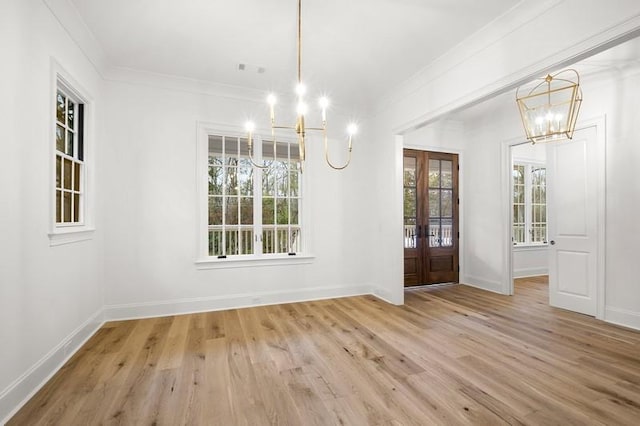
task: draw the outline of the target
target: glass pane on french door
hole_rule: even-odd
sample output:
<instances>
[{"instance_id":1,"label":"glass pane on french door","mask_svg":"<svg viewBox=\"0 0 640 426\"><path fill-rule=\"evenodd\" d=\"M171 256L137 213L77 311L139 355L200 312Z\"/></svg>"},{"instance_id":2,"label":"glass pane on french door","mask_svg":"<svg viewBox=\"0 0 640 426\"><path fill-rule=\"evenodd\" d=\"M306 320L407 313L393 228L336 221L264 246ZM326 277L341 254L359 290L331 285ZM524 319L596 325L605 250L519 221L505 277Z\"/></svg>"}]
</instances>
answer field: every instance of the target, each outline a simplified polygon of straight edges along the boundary
<instances>
[{"instance_id":1,"label":"glass pane on french door","mask_svg":"<svg viewBox=\"0 0 640 426\"><path fill-rule=\"evenodd\" d=\"M417 160L413 157L404 157L403 179L404 183L404 204L403 209L404 213L404 248L417 248L417 236L416 231L417 215L418 211L417 206L417 183L416 179L417 165Z\"/></svg>"},{"instance_id":2,"label":"glass pane on french door","mask_svg":"<svg viewBox=\"0 0 640 426\"><path fill-rule=\"evenodd\" d=\"M452 161L447 160L429 159L429 166L428 174L429 190L429 247L449 247L453 246L453 190L453 182L452 175L453 165Z\"/></svg>"}]
</instances>

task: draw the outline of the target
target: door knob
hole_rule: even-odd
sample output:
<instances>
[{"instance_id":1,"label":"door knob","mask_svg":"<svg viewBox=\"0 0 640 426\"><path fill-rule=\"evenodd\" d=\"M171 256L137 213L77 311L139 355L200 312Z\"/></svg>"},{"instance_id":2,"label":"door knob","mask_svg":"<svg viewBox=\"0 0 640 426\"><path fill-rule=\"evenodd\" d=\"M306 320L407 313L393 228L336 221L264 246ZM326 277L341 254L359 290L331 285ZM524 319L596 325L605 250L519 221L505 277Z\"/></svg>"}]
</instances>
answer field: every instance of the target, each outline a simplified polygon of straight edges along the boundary
<instances>
[{"instance_id":1,"label":"door knob","mask_svg":"<svg viewBox=\"0 0 640 426\"><path fill-rule=\"evenodd\" d=\"M551 245L555 245L556 244L554 240L551 240L550 243Z\"/></svg>"}]
</instances>

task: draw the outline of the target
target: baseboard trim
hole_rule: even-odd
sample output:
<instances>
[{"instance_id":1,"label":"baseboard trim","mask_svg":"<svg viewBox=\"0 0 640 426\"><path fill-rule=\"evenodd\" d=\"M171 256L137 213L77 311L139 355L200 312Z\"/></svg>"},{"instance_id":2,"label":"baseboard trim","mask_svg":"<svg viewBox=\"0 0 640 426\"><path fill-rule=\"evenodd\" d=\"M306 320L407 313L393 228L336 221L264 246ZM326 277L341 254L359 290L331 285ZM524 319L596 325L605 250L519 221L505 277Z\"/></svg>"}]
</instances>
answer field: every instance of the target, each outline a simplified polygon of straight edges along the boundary
<instances>
[{"instance_id":1,"label":"baseboard trim","mask_svg":"<svg viewBox=\"0 0 640 426\"><path fill-rule=\"evenodd\" d=\"M466 275L460 284L465 285L476 288L489 291L500 294L504 294L503 290L502 283L473 276Z\"/></svg>"},{"instance_id":2,"label":"baseboard trim","mask_svg":"<svg viewBox=\"0 0 640 426\"><path fill-rule=\"evenodd\" d=\"M548 275L548 268L540 267L542 268L526 268L518 269L513 271L513 278L522 278L538 276L544 275Z\"/></svg>"},{"instance_id":3,"label":"baseboard trim","mask_svg":"<svg viewBox=\"0 0 640 426\"><path fill-rule=\"evenodd\" d=\"M636 312L618 308L612 307L605 307L605 316L604 320L611 323L622 326L635 329L640 331L640 312Z\"/></svg>"},{"instance_id":4,"label":"baseboard trim","mask_svg":"<svg viewBox=\"0 0 640 426\"><path fill-rule=\"evenodd\" d=\"M387 303L395 305L400 305L404 304L404 292L403 290L399 297L395 297L390 291L377 287L373 287L371 294Z\"/></svg>"},{"instance_id":5,"label":"baseboard trim","mask_svg":"<svg viewBox=\"0 0 640 426\"><path fill-rule=\"evenodd\" d=\"M12 417L36 394L51 378L86 342L104 324L102 308L100 309L71 333L37 362L0 393L0 424L4 425Z\"/></svg>"},{"instance_id":6,"label":"baseboard trim","mask_svg":"<svg viewBox=\"0 0 640 426\"><path fill-rule=\"evenodd\" d=\"M368 285L355 285L357 286L318 287L283 291L248 293L220 296L184 299L129 304L111 305L105 306L105 321L149 318L233 309L286 303L290 303L364 295L369 294L379 297L375 292L375 288Z\"/></svg>"}]
</instances>

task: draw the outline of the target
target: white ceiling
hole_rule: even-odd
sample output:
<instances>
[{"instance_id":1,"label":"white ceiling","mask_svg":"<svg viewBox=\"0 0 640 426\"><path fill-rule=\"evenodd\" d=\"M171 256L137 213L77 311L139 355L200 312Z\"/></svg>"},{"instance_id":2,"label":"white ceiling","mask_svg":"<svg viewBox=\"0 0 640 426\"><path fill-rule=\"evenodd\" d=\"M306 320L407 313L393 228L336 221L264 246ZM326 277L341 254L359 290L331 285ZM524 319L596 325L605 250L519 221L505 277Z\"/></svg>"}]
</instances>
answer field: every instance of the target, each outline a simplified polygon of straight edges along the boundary
<instances>
[{"instance_id":1,"label":"white ceiling","mask_svg":"<svg viewBox=\"0 0 640 426\"><path fill-rule=\"evenodd\" d=\"M71 0L113 66L269 91L289 92L295 83L296 0ZM302 4L303 16L303 79L309 87L310 95L328 94L336 104L348 109L366 106L411 76L516 4L518 0L304 0ZM244 72L236 70L239 63L249 64ZM267 70L259 75L256 67L263 67Z\"/></svg>"},{"instance_id":2,"label":"white ceiling","mask_svg":"<svg viewBox=\"0 0 640 426\"><path fill-rule=\"evenodd\" d=\"M627 41L563 68L573 68L579 72L581 85L590 84L604 75L609 76L614 73L640 67L640 37ZM486 101L470 106L458 111L454 111L446 115L445 119L462 122L467 122L477 120L483 117L494 116L506 105L513 105L513 111L516 112L515 95L516 89L514 89L496 96ZM540 78L545 76L540 74Z\"/></svg>"}]
</instances>

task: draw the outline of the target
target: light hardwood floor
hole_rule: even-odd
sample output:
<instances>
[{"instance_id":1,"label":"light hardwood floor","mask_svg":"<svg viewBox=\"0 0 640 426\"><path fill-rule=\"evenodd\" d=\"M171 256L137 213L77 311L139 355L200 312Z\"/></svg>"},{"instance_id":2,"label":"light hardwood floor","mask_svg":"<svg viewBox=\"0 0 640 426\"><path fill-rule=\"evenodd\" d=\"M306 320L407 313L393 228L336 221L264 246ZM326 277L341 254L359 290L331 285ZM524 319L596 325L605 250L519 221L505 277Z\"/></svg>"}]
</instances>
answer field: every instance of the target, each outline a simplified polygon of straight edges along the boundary
<instances>
[{"instance_id":1,"label":"light hardwood floor","mask_svg":"<svg viewBox=\"0 0 640 426\"><path fill-rule=\"evenodd\" d=\"M107 323L12 419L8 425L92 425L96 424L149 425L238 425L289 424L293 425L438 424L550 424L573 425L602 424L640 425L640 333L547 306L547 286L544 279L525 279L517 281L515 297L507 297L459 285L407 291L405 306L393 306L367 296L150 319Z\"/></svg>"}]
</instances>

